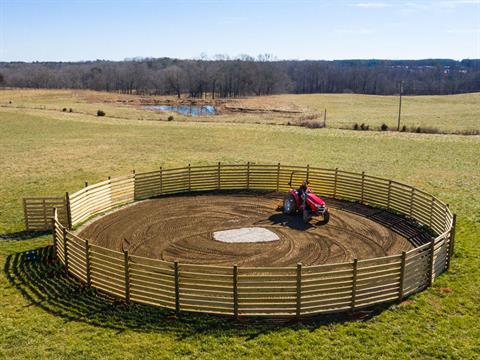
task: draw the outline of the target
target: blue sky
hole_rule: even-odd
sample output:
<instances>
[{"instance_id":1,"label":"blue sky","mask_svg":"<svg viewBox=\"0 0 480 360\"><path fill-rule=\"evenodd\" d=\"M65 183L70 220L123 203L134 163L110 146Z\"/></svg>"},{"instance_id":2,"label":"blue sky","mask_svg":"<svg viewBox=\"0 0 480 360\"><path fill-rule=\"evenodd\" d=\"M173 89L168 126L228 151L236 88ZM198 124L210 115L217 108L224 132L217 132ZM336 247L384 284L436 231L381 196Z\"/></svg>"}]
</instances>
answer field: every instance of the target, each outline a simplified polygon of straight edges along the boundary
<instances>
[{"instance_id":1,"label":"blue sky","mask_svg":"<svg viewBox=\"0 0 480 360\"><path fill-rule=\"evenodd\" d=\"M348 1L270 0L216 0L153 1L99 0L68 1L0 0L0 61L69 61L103 59L119 60L129 57L160 57L197 58L203 53L208 55L223 54L229 55L270 53L281 59L363 59L370 58L409 59L432 58L480 58L480 0L375 1L371 0Z\"/></svg>"}]
</instances>

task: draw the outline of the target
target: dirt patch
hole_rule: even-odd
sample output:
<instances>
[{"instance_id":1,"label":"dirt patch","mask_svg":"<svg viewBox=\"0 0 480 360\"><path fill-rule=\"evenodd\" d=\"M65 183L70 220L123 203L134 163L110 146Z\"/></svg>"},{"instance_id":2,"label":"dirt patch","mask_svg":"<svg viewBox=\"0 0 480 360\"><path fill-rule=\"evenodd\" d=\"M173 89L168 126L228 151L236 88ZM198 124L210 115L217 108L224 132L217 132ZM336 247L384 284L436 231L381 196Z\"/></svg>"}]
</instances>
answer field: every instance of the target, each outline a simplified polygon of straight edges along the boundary
<instances>
[{"instance_id":1,"label":"dirt patch","mask_svg":"<svg viewBox=\"0 0 480 360\"><path fill-rule=\"evenodd\" d=\"M278 194L210 194L191 196L175 196L144 201L106 215L82 228L79 235L95 244L118 250L127 247L131 254L171 261L176 260L185 263L228 265L236 263L240 266L290 266L300 262L307 265L342 262L356 258L363 259L395 254L413 248L412 237L417 243L429 240L415 225L398 216L366 206L327 199L331 214L330 222L325 225L317 224L314 218L309 226L303 224L300 216L285 216L277 209L283 197ZM267 228L279 236L279 241L257 243L224 243L214 240L212 234L216 231L255 226Z\"/></svg>"}]
</instances>

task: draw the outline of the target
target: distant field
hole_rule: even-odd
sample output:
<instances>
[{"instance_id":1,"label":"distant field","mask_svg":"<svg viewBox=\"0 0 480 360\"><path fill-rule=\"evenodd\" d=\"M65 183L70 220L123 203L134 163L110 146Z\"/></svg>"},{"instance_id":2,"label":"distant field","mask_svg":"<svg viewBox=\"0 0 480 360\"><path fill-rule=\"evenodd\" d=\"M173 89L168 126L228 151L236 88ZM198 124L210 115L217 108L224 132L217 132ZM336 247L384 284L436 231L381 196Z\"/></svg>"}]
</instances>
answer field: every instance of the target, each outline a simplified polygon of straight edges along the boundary
<instances>
[{"instance_id":1,"label":"distant field","mask_svg":"<svg viewBox=\"0 0 480 360\"><path fill-rule=\"evenodd\" d=\"M0 106L9 107L42 108L46 111L60 111L64 108L72 108L74 112L95 115L97 110L104 110L108 117L139 120L166 121L170 115L177 121L271 124L295 124L305 115L316 113L323 122L323 111L327 108L327 126L331 128L350 128L356 123L364 123L377 130L384 122L390 129L396 129L398 113L398 97L343 94L278 95L225 100L220 101L220 109L224 106L248 109L256 112L252 113L232 112L212 117L203 117L193 118L172 112L158 112L142 109L140 104L147 102L177 101L175 97L146 97L89 91L57 90L0 90ZM403 96L402 124L410 128L425 127L435 128L442 132L456 132L480 130L480 93L445 96ZM275 112L270 110L298 111L298 114Z\"/></svg>"},{"instance_id":2,"label":"distant field","mask_svg":"<svg viewBox=\"0 0 480 360\"><path fill-rule=\"evenodd\" d=\"M0 122L0 164L0 263L8 272L0 272L0 358L38 359L43 358L125 358L126 351L138 357L171 358L329 358L451 358L474 359L480 351L480 328L478 324L480 289L480 254L478 244L480 233L480 137L347 131L333 129L313 130L297 127L213 123L140 121L134 119L148 117L152 120L165 120L166 115L140 110L120 104L102 101L131 98L115 95L86 92L30 91L0 91ZM434 287L412 297L404 303L387 308L365 321L346 321L340 318L324 318L305 324L240 324L213 317L188 315L180 320L173 320L169 312L140 306L123 307L105 298L83 292L72 283L27 263L25 272L17 263L6 263L10 256L48 244L50 236L29 236L23 232L21 197L27 195L58 195L81 188L85 180L92 182L127 173L136 167L138 171L187 164L210 164L218 161L240 163L244 162L306 164L347 169L395 179L429 191L449 203L459 219L455 255L451 270L435 281ZM264 98L275 106L282 104L321 109L320 99L328 99L332 123L341 126L361 118L359 114L382 114L381 122L389 116L394 123L395 104L389 105L393 98L340 95L288 96ZM406 113L410 112L408 102L419 101L417 108L429 113L445 114L437 120L430 114L430 125L454 129L448 103L452 102L464 124L475 127L479 94L454 97L406 99ZM108 113L106 118L93 116L99 106ZM74 107L75 113L62 113L62 107ZM8 240L17 237L27 237L23 240Z\"/></svg>"},{"instance_id":3,"label":"distant field","mask_svg":"<svg viewBox=\"0 0 480 360\"><path fill-rule=\"evenodd\" d=\"M385 122L391 129L397 127L399 100L398 96L384 96L345 94L312 94L310 95L282 95L256 98L252 97L241 101L244 106L259 107L269 107L289 109L298 109L303 111L323 113L324 109L327 108L327 126L336 128L350 127L355 123L364 123L376 128ZM480 129L480 93L443 96L404 96L402 102L402 119L401 124L410 127L435 127L443 131L474 130Z\"/></svg>"}]
</instances>

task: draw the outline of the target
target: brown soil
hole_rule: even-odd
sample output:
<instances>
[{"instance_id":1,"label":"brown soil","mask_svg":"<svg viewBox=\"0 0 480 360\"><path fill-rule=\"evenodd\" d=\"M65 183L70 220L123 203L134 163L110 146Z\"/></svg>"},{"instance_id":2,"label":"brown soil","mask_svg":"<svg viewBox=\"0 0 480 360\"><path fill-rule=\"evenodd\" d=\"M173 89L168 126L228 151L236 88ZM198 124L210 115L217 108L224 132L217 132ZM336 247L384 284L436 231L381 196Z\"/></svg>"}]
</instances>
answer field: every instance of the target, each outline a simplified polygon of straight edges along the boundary
<instances>
[{"instance_id":1,"label":"brown soil","mask_svg":"<svg viewBox=\"0 0 480 360\"><path fill-rule=\"evenodd\" d=\"M400 253L428 240L428 236L424 235L415 225L400 217L384 211L357 204L327 200L331 215L330 222L325 225L315 219L308 225L303 224L300 216L285 216L277 209L282 202L282 196L278 194L215 194L188 196L175 196L144 201L108 214L80 229L80 236L96 244L117 250L128 248L131 254L171 261L176 260L185 263L228 265L235 263L241 266L291 266L299 262L308 265L349 261L355 258L364 259ZM215 231L260 225L274 232L281 238L277 241L260 243L223 243L213 239L211 234Z\"/></svg>"}]
</instances>

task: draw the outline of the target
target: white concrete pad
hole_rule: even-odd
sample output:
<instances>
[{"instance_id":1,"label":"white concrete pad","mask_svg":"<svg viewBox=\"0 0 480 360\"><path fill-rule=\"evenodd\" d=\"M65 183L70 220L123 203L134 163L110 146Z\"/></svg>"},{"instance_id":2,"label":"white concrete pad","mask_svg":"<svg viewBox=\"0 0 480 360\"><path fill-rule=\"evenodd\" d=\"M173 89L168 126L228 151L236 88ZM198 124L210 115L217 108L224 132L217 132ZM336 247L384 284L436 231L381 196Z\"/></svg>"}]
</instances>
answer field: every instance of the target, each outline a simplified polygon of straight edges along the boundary
<instances>
[{"instance_id":1,"label":"white concrete pad","mask_svg":"<svg viewBox=\"0 0 480 360\"><path fill-rule=\"evenodd\" d=\"M251 227L247 228L243 228L220 231L214 232L213 236L215 240L228 243L247 243L266 242L279 240L279 237L273 232L265 228L257 227Z\"/></svg>"}]
</instances>

